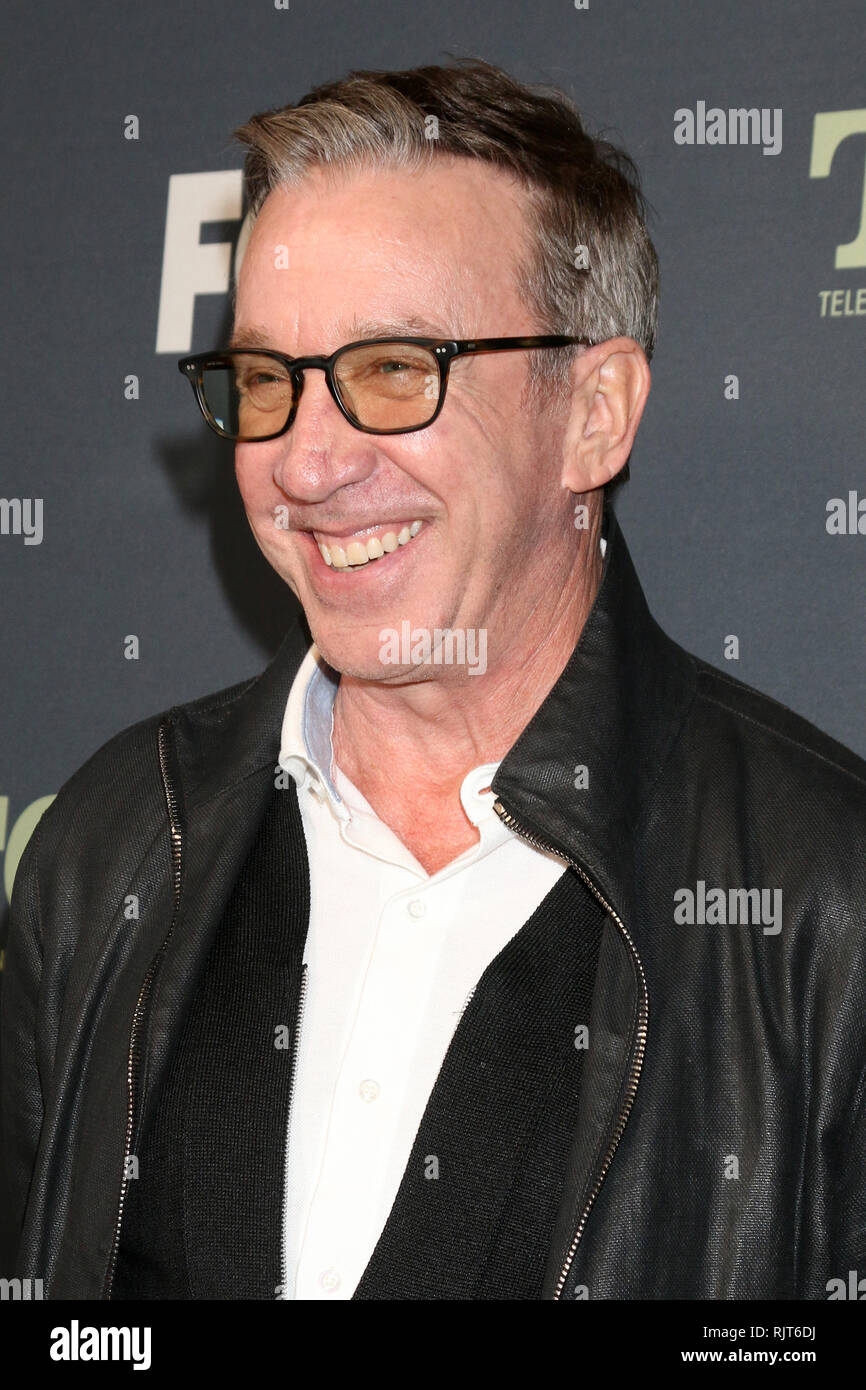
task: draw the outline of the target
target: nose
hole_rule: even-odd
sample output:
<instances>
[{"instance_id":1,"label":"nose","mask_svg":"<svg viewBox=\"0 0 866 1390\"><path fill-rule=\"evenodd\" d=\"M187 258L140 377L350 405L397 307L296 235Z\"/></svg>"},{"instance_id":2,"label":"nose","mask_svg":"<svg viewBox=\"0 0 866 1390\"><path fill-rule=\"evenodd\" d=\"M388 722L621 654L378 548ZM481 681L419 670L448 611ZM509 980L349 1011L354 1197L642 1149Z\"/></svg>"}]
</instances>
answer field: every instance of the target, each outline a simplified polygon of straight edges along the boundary
<instances>
[{"instance_id":1,"label":"nose","mask_svg":"<svg viewBox=\"0 0 866 1390\"><path fill-rule=\"evenodd\" d=\"M375 469L376 453L372 437L357 430L344 418L330 392L324 371L308 367L296 373L297 396L294 419L287 433L272 442L275 452L273 478L281 491L295 500L303 502L321 502L342 487L365 480Z\"/></svg>"}]
</instances>

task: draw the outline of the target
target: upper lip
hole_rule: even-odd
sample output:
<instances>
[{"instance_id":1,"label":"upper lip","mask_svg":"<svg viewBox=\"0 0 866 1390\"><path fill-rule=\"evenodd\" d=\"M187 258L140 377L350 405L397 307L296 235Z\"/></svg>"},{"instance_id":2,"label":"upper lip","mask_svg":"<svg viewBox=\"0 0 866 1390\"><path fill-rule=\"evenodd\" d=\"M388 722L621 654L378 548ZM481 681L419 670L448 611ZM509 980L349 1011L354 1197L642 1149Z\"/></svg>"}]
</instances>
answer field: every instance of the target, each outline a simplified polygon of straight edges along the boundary
<instances>
[{"instance_id":1,"label":"upper lip","mask_svg":"<svg viewBox=\"0 0 866 1390\"><path fill-rule=\"evenodd\" d=\"M379 532L389 528L396 529L411 525L413 521L423 519L416 514L408 514L398 519L379 519L366 523L347 525L343 527L317 526L308 528L311 532L342 539L372 531Z\"/></svg>"}]
</instances>

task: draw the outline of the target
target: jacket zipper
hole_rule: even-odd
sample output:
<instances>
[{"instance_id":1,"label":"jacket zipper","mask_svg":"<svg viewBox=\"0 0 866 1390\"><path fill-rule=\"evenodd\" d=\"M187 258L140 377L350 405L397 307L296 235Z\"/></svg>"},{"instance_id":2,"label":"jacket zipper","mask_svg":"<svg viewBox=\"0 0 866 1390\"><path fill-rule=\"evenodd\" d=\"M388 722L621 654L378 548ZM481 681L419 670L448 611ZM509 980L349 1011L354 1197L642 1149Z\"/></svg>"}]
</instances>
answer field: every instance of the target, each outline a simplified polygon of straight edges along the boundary
<instances>
[{"instance_id":1,"label":"jacket zipper","mask_svg":"<svg viewBox=\"0 0 866 1390\"><path fill-rule=\"evenodd\" d=\"M122 1174L113 1241L102 1297L110 1300L116 1268L124 1206L130 1180L128 1174L135 1120L135 1092L139 1062L137 1050L143 1020L149 1000L153 980L177 921L180 899L182 838L178 815L177 799L170 779L167 762L168 724L160 724L158 732L159 763L169 818L173 891L173 910L168 932L151 963L141 987L132 1019L127 1062L127 1117Z\"/></svg>"},{"instance_id":2,"label":"jacket zipper","mask_svg":"<svg viewBox=\"0 0 866 1390\"><path fill-rule=\"evenodd\" d=\"M555 1287L553 1299L559 1301L589 1215L610 1167L630 1114L637 1089L645 1052L648 1020L648 994L643 966L630 934L619 916L607 901L583 868L559 847L543 840L520 824L514 815L505 808L501 801L494 802L494 810L507 826L536 847L553 852L566 859L618 927L637 966L639 982L639 1003L636 1046L634 1050L625 1098L602 1163L575 1232Z\"/></svg>"},{"instance_id":3,"label":"jacket zipper","mask_svg":"<svg viewBox=\"0 0 866 1390\"><path fill-rule=\"evenodd\" d=\"M297 1017L293 1045L294 1049L291 1068L286 1127L286 1154L285 1158L280 1230L281 1252L281 1278L280 1289L283 1298L286 1294L287 1278L286 1251L286 1212L288 1200L290 1136L291 1121L300 1047L302 1022L307 985L307 963L303 962Z\"/></svg>"},{"instance_id":4,"label":"jacket zipper","mask_svg":"<svg viewBox=\"0 0 866 1390\"><path fill-rule=\"evenodd\" d=\"M458 1018L458 1026L463 1016L476 991L477 985L476 983L471 989L467 995Z\"/></svg>"}]
</instances>

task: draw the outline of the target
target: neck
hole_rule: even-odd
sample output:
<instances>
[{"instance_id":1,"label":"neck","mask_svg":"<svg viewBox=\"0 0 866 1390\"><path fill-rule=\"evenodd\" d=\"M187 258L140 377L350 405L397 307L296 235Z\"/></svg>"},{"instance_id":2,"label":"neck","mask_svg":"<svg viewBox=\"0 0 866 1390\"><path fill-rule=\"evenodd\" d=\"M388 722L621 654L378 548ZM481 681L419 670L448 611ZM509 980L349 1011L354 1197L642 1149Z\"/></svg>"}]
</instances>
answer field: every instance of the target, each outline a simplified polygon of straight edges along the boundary
<instances>
[{"instance_id":1,"label":"neck","mask_svg":"<svg viewBox=\"0 0 866 1390\"><path fill-rule=\"evenodd\" d=\"M379 816L405 841L426 867L433 861L449 862L447 855L477 840L477 832L465 816L458 794L463 779L473 767L502 760L556 683L575 648L598 591L602 568L597 534L593 534L573 583L559 586L550 603L537 602L528 621L514 624L515 632L504 659L491 662L483 675L474 676L454 667L438 666L436 678L389 685L341 675L334 708L334 759L342 771L356 785Z\"/></svg>"}]
</instances>

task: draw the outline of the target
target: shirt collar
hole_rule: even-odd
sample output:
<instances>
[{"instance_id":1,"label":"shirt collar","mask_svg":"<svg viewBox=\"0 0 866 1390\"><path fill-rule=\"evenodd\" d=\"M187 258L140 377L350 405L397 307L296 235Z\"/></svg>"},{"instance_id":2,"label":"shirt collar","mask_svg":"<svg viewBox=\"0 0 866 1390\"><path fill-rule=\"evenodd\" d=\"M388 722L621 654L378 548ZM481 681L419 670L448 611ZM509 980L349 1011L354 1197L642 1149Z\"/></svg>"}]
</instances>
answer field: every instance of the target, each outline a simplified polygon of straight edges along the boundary
<instances>
[{"instance_id":1,"label":"shirt collar","mask_svg":"<svg viewBox=\"0 0 866 1390\"><path fill-rule=\"evenodd\" d=\"M345 796L339 791L333 757L333 709L340 675L329 667L313 642L302 662L291 687L283 718L279 765L294 778L300 791L308 788L321 797L327 797L337 817L345 822L351 818L350 804L357 810L363 806L350 796L350 783ZM489 788L500 762L480 764L465 775L460 788L461 803L471 823L476 826L492 815L495 795Z\"/></svg>"},{"instance_id":2,"label":"shirt collar","mask_svg":"<svg viewBox=\"0 0 866 1390\"><path fill-rule=\"evenodd\" d=\"M294 778L300 790L309 785L315 785L323 789L339 812L345 806L333 778L333 707L340 676L326 663L313 642L302 661L291 687L283 718L279 765Z\"/></svg>"}]
</instances>

